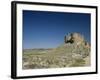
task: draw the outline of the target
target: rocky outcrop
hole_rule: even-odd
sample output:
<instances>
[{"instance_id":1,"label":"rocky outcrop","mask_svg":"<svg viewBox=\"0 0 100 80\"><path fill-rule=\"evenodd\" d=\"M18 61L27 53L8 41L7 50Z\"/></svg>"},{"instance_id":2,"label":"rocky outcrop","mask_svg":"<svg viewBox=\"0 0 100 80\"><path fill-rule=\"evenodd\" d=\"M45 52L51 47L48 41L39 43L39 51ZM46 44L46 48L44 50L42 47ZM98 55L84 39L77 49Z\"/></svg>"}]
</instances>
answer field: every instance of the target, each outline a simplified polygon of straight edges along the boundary
<instances>
[{"instance_id":1,"label":"rocky outcrop","mask_svg":"<svg viewBox=\"0 0 100 80\"><path fill-rule=\"evenodd\" d=\"M70 34L65 36L64 39L64 43L66 44L70 43L71 44L77 45L81 45L81 44L87 47L88 48L90 48L90 46L88 42L86 42L83 36L84 35L82 35L78 33L72 33Z\"/></svg>"},{"instance_id":2,"label":"rocky outcrop","mask_svg":"<svg viewBox=\"0 0 100 80\"><path fill-rule=\"evenodd\" d=\"M84 37L78 33L72 33L70 34L65 36L65 43L74 43L79 44L83 42L84 42Z\"/></svg>"}]
</instances>

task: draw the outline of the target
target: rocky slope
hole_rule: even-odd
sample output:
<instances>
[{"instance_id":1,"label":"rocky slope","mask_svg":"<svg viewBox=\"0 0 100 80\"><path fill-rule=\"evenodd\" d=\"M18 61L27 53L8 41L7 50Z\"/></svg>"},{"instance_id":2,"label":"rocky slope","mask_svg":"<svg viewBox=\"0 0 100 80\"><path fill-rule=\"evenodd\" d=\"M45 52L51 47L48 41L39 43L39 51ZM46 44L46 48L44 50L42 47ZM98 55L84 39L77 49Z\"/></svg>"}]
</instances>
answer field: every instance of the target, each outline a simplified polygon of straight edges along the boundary
<instances>
[{"instance_id":1,"label":"rocky slope","mask_svg":"<svg viewBox=\"0 0 100 80\"><path fill-rule=\"evenodd\" d=\"M52 68L67 67L77 67L90 66L90 46L88 42L86 42L84 38L81 34L77 33L72 33L64 37L64 44L61 45L56 48L52 49L45 50L41 51L31 50L32 51L28 50L27 53L24 49L23 58L23 69L27 69L42 68Z\"/></svg>"}]
</instances>

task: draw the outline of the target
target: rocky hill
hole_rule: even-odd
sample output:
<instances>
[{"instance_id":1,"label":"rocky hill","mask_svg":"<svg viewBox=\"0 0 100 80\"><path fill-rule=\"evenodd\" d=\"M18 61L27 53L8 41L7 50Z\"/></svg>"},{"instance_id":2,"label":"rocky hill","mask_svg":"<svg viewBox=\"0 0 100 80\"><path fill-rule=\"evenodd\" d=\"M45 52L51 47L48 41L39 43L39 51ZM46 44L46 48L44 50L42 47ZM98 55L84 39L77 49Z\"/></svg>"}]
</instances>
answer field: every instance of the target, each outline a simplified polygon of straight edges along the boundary
<instances>
[{"instance_id":1,"label":"rocky hill","mask_svg":"<svg viewBox=\"0 0 100 80\"><path fill-rule=\"evenodd\" d=\"M24 49L23 58L23 69L27 69L42 68L52 68L67 67L79 67L90 66L90 44L87 42L86 41L83 35L82 35L78 33L73 33L66 35L64 38L64 43L56 48L52 49L44 50L43 48L43 51L34 50L34 49L30 51L30 50L26 52Z\"/></svg>"}]
</instances>

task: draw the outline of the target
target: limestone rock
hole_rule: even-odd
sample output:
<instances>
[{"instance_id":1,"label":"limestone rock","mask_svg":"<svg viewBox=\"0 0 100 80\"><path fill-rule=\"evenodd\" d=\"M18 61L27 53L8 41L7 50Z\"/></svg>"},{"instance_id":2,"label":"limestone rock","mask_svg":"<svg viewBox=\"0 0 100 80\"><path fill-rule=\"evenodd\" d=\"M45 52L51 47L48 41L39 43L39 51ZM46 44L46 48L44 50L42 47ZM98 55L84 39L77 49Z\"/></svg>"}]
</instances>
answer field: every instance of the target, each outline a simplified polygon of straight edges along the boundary
<instances>
[{"instance_id":1,"label":"limestone rock","mask_svg":"<svg viewBox=\"0 0 100 80\"><path fill-rule=\"evenodd\" d=\"M68 35L66 35L64 41L65 39L65 43L76 43L78 45L84 42L84 37L78 33L72 33Z\"/></svg>"}]
</instances>

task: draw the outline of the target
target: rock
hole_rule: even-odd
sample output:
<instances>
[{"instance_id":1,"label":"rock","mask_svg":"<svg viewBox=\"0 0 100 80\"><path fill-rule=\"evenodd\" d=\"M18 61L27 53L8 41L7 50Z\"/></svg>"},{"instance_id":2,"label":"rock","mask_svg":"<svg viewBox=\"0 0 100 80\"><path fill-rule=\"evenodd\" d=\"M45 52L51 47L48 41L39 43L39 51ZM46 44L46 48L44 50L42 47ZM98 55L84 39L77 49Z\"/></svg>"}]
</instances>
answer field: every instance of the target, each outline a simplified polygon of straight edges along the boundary
<instances>
[{"instance_id":1,"label":"rock","mask_svg":"<svg viewBox=\"0 0 100 80\"><path fill-rule=\"evenodd\" d=\"M65 36L65 40L64 38L65 43L76 43L78 45L84 42L84 37L78 33L72 33L70 34Z\"/></svg>"}]
</instances>

